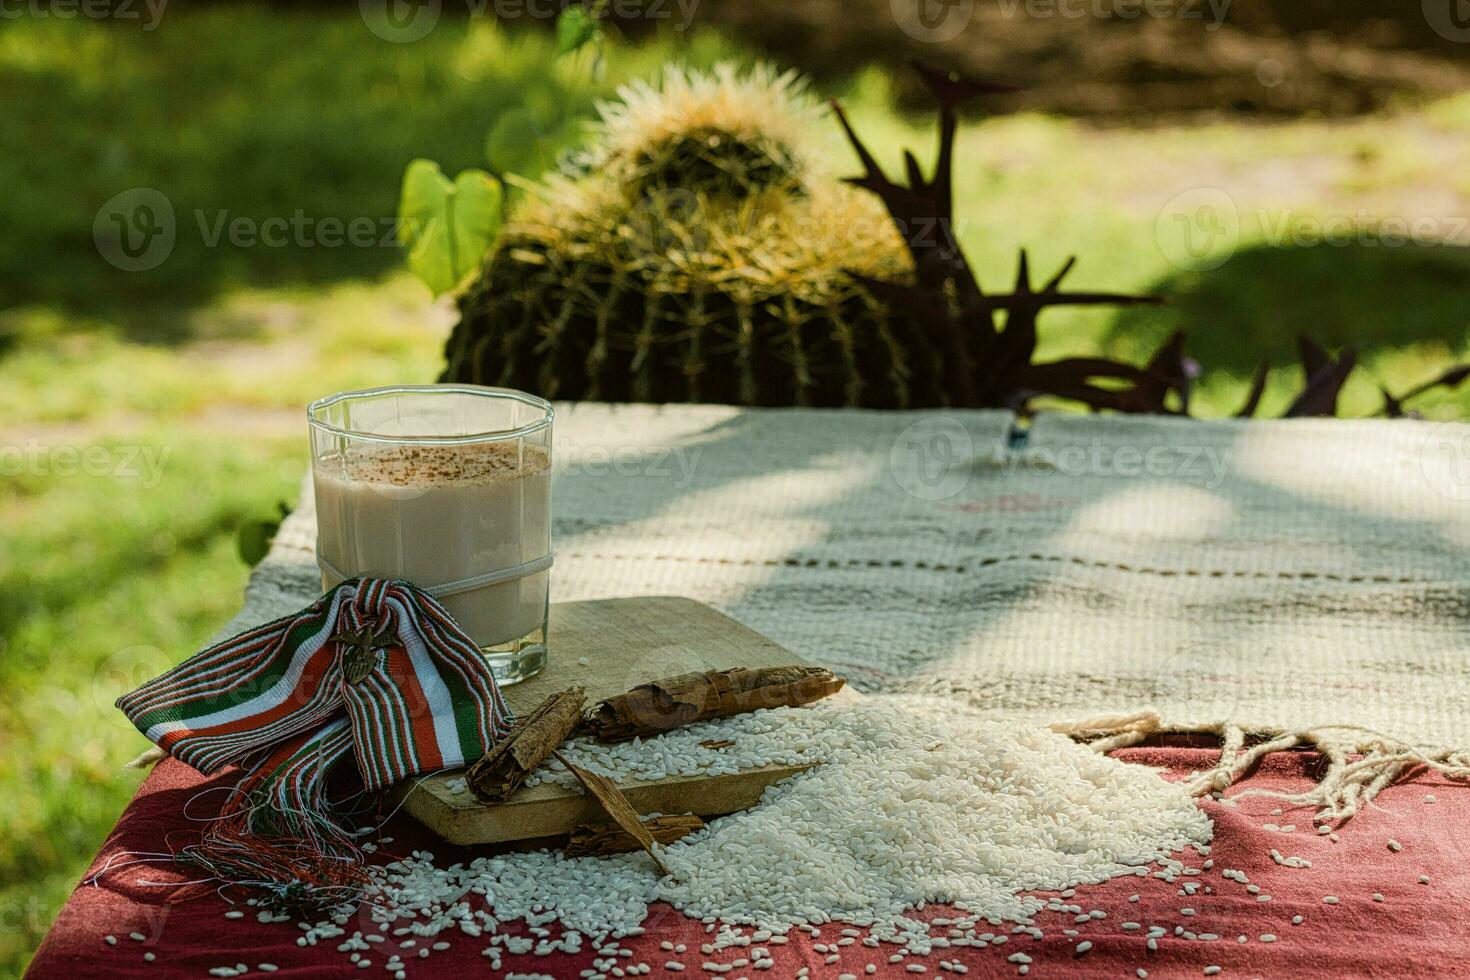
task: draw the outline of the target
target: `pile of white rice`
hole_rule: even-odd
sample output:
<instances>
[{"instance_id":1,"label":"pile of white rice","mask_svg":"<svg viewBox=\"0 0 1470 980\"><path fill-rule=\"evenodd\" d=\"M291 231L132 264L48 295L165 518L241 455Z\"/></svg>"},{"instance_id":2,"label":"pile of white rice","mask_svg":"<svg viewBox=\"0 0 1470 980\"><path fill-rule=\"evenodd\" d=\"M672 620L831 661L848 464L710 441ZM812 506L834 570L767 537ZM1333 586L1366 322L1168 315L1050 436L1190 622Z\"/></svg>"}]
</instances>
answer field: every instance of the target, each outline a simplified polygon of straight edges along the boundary
<instances>
[{"instance_id":1,"label":"pile of white rice","mask_svg":"<svg viewBox=\"0 0 1470 980\"><path fill-rule=\"evenodd\" d=\"M1126 874L1147 874L1154 863L1180 872L1175 854L1189 845L1206 854L1213 826L1193 800L1154 771L1107 758L1051 732L989 722L948 700L873 695L860 703L774 710L703 724L640 743L606 746L577 741L566 750L574 762L620 777L730 770L774 762L821 762L813 769L768 789L759 807L721 819L663 852L674 877L660 880L645 854L569 859L548 851L487 857L441 869L424 851L373 870L378 891L371 913L383 933L426 935L453 929L486 938L502 923L524 920L535 938L512 942L497 935L485 953L571 951L584 935L596 945L634 933L660 899L733 937L732 925L776 935L832 920L866 928L869 936L921 954L948 943L930 936L929 925L905 913L925 902L952 902L967 913L966 921L1029 923L1046 902L1019 892L1061 890ZM570 780L556 763L538 774L542 780ZM726 749L704 748L705 740L732 740ZM562 926L561 940L544 927L555 920Z\"/></svg>"}]
</instances>

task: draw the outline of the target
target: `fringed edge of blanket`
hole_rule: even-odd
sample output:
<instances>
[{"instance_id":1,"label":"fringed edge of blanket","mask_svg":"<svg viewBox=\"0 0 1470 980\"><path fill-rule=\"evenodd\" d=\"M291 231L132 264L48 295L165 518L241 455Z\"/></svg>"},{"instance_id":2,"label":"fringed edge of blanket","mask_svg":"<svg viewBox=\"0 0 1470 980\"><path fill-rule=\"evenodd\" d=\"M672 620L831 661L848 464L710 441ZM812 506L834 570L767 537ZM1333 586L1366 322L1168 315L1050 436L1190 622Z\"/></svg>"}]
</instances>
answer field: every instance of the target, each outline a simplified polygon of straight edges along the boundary
<instances>
[{"instance_id":1,"label":"fringed edge of blanket","mask_svg":"<svg viewBox=\"0 0 1470 980\"><path fill-rule=\"evenodd\" d=\"M1387 786L1421 767L1453 779L1470 780L1470 750L1417 745L1384 733L1353 725L1324 725L1292 730L1245 726L1228 721L1183 723L1170 721L1153 711L1101 716L1079 721L1052 724L1048 727L1102 753L1139 744L1151 737L1169 734L1205 734L1219 739L1221 752L1217 765L1194 776L1184 784L1190 795L1220 794L1227 802L1253 796L1273 798L1291 806L1317 807L1317 822L1341 822L1354 816ZM1223 794L1269 753L1297 748L1319 751L1328 764L1324 773L1312 789L1296 794L1250 788L1224 798ZM128 763L129 768L149 768L166 756L155 747Z\"/></svg>"},{"instance_id":2,"label":"fringed edge of blanket","mask_svg":"<svg viewBox=\"0 0 1470 980\"><path fill-rule=\"evenodd\" d=\"M1292 730L1247 727L1227 721L1204 723L1174 723L1149 710L1132 714L1101 716L1076 722L1052 724L1051 730L1069 736L1101 753L1138 744L1153 736L1168 734L1204 734L1216 736L1221 742L1221 756L1215 767L1197 774L1185 784L1191 795L1223 794L1269 753L1303 747L1320 752L1328 766L1314 788L1297 794L1248 788L1225 798L1226 802L1252 796L1273 798L1294 806L1316 807L1318 822L1344 821L1353 816L1385 787L1421 766L1453 779L1470 779L1470 750L1420 746L1371 729L1350 725L1324 725Z\"/></svg>"}]
</instances>

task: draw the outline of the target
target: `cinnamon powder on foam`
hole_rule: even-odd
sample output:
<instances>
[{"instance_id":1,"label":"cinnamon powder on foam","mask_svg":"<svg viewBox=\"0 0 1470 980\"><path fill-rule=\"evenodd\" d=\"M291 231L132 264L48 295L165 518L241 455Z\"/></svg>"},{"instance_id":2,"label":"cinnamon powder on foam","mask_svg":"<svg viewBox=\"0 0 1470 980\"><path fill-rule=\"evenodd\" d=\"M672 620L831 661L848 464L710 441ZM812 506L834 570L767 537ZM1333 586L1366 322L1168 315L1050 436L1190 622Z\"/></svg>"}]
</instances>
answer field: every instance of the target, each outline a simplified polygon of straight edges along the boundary
<instances>
[{"instance_id":1,"label":"cinnamon powder on foam","mask_svg":"<svg viewBox=\"0 0 1470 980\"><path fill-rule=\"evenodd\" d=\"M400 486L426 486L472 485L517 479L542 473L550 468L550 456L545 448L508 442L487 442L450 445L373 445L354 447L346 456L342 476L353 482L385 483Z\"/></svg>"}]
</instances>

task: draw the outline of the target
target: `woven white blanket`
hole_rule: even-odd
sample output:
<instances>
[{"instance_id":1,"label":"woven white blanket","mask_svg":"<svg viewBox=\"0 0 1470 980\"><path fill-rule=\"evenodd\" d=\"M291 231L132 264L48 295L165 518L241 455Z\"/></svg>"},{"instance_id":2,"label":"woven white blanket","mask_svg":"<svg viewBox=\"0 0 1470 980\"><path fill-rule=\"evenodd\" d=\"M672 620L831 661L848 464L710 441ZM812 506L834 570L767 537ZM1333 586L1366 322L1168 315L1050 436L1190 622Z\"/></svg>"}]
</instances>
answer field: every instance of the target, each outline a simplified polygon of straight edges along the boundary
<instances>
[{"instance_id":1,"label":"woven white blanket","mask_svg":"<svg viewBox=\"0 0 1470 980\"><path fill-rule=\"evenodd\" d=\"M1225 785L1249 761L1247 731L1281 735L1271 747L1312 742L1334 757L1356 749L1370 754L1358 769L1339 758L1322 801L1343 810L1418 759L1410 745L1455 768L1470 739L1470 427L1409 422L1228 421L1042 416L1022 448L1008 448L1013 417L1001 412L917 413L591 405L560 406L556 432L554 600L676 593L711 603L804 656L845 673L859 689L944 692L1000 716L1050 724L1112 746L1161 730L1216 732L1227 742L1220 773L1200 790ZM320 590L311 550L314 526L309 488L251 583L236 629L298 608ZM670 651L670 674L699 667Z\"/></svg>"}]
</instances>

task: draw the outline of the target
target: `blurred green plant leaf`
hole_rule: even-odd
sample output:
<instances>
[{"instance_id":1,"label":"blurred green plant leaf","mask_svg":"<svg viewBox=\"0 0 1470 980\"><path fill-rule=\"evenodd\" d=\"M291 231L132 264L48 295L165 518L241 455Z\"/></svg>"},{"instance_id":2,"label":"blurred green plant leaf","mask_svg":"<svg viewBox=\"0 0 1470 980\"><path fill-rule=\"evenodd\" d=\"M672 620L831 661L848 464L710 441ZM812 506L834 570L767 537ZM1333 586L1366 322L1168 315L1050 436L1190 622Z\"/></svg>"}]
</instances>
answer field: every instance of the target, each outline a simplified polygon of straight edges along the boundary
<instances>
[{"instance_id":1,"label":"blurred green plant leaf","mask_svg":"<svg viewBox=\"0 0 1470 980\"><path fill-rule=\"evenodd\" d=\"M281 525L292 509L287 503L282 501L278 503L278 517L274 519L266 519L247 521L240 526L237 532L237 550L240 557L248 566L253 567L259 564L266 556Z\"/></svg>"},{"instance_id":2,"label":"blurred green plant leaf","mask_svg":"<svg viewBox=\"0 0 1470 980\"><path fill-rule=\"evenodd\" d=\"M498 232L502 219L503 189L499 181L483 170L463 170L452 183L435 162L418 158L409 164L404 175L399 208L399 238L408 251L408 267L438 295L452 290L479 265Z\"/></svg>"},{"instance_id":3,"label":"blurred green plant leaf","mask_svg":"<svg viewBox=\"0 0 1470 980\"><path fill-rule=\"evenodd\" d=\"M580 120L558 118L523 107L517 107L499 115L486 138L485 152L492 170L499 174L513 173L533 179L559 167L564 151L576 145L581 132Z\"/></svg>"},{"instance_id":4,"label":"blurred green plant leaf","mask_svg":"<svg viewBox=\"0 0 1470 980\"><path fill-rule=\"evenodd\" d=\"M559 15L556 27L558 56L564 56L576 52L599 37L601 32L598 21L583 6L573 5L567 8Z\"/></svg>"}]
</instances>

